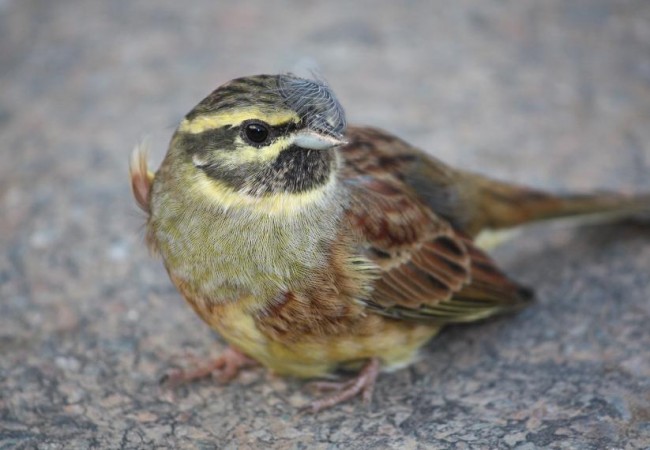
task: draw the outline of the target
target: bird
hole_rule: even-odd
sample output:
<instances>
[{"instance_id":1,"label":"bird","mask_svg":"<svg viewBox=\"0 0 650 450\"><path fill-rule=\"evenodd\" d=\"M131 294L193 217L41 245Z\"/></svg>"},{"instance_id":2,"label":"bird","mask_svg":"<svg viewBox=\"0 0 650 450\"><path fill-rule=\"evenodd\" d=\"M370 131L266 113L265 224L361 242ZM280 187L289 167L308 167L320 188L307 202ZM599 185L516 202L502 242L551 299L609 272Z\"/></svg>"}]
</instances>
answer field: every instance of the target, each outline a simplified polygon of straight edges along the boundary
<instances>
[{"instance_id":1,"label":"bird","mask_svg":"<svg viewBox=\"0 0 650 450\"><path fill-rule=\"evenodd\" d=\"M554 194L455 168L387 132L376 128L348 125L343 107L327 82L286 73L240 77L218 87L184 116L172 137L165 158L155 173L148 168L147 151L137 146L130 160L130 182L137 205L146 213L146 242L153 252L160 255L170 279L192 309L230 345L219 357L193 370L173 371L166 380L174 384L212 375L227 383L245 366L256 363L279 375L310 379L323 394L307 406L314 413L359 396L369 403L379 373L403 368L415 361L421 348L446 325L472 322L519 310L531 302L534 291L508 277L475 241L482 232L507 229L535 221L600 213L627 215L650 209L650 195L600 192L581 194ZM330 378L341 370L354 373L349 379Z\"/></svg>"}]
</instances>

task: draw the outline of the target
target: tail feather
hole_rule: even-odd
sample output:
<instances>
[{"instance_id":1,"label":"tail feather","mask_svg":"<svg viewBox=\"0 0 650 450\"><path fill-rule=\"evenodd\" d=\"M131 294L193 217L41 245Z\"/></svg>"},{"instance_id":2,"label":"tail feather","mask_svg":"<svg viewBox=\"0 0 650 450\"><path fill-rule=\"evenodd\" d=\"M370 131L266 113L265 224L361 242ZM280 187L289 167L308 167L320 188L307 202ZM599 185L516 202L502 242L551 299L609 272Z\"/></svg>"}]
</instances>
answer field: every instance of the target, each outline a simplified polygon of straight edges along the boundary
<instances>
[{"instance_id":1,"label":"tail feather","mask_svg":"<svg viewBox=\"0 0 650 450\"><path fill-rule=\"evenodd\" d=\"M642 194L632 195L608 192L596 192L588 194L552 194L511 184L503 183L480 177L475 177L476 189L477 207L472 224L472 235L484 229L497 229L508 228L525 224L529 222L577 216L605 216L610 219L625 218L639 213L650 212L650 194Z\"/></svg>"}]
</instances>

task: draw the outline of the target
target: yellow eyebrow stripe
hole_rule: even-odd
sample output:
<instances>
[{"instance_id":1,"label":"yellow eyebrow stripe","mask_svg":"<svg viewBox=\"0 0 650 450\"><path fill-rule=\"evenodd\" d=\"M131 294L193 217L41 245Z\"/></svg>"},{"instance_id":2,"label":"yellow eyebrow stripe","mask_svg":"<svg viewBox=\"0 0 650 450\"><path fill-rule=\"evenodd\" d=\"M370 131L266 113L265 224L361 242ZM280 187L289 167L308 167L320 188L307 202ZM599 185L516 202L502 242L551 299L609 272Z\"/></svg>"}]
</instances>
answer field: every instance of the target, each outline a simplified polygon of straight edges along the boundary
<instances>
[{"instance_id":1,"label":"yellow eyebrow stripe","mask_svg":"<svg viewBox=\"0 0 650 450\"><path fill-rule=\"evenodd\" d=\"M255 107L249 107L212 114L200 115L190 120L184 119L179 126L178 131L190 134L196 134L230 125L238 125L246 120L255 119L261 120L272 126L275 126L291 122L297 123L300 120L297 114L291 111L270 111Z\"/></svg>"}]
</instances>

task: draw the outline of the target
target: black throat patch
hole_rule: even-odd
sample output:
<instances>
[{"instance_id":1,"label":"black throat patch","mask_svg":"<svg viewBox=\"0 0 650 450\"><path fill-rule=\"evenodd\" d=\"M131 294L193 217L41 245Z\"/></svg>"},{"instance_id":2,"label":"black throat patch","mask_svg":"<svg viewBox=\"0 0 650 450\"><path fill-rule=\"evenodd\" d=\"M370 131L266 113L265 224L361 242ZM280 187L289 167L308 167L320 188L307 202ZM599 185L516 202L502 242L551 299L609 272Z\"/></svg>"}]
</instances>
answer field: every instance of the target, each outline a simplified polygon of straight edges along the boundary
<instances>
[{"instance_id":1,"label":"black throat patch","mask_svg":"<svg viewBox=\"0 0 650 450\"><path fill-rule=\"evenodd\" d=\"M250 195L260 197L275 193L300 193L309 191L325 185L329 180L332 171L336 170L336 157L334 151L308 150L293 145L279 154L275 161L269 164L255 163L247 163L235 168L225 166L215 163L200 167L207 175L224 183L235 190Z\"/></svg>"},{"instance_id":2,"label":"black throat patch","mask_svg":"<svg viewBox=\"0 0 650 450\"><path fill-rule=\"evenodd\" d=\"M292 146L281 152L276 160L256 177L255 184L262 187L262 193L270 193L283 192L298 193L308 191L324 185L329 181L330 175L335 168L335 155L333 151L313 150L304 149L296 146Z\"/></svg>"}]
</instances>

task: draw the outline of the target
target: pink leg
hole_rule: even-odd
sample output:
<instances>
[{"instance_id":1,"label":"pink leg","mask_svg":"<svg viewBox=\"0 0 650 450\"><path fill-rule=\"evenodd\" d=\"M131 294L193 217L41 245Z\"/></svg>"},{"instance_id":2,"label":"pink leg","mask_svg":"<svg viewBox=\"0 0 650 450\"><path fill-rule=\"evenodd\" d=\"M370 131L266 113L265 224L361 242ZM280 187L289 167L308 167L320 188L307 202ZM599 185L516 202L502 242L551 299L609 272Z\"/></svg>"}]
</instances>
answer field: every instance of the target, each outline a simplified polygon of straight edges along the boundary
<instances>
[{"instance_id":1,"label":"pink leg","mask_svg":"<svg viewBox=\"0 0 650 450\"><path fill-rule=\"evenodd\" d=\"M360 394L365 405L371 400L376 379L379 373L380 365L378 358L372 358L364 367L356 377L350 380L341 382L315 382L310 385L321 391L336 391L334 394L312 402L308 408L313 414L346 401Z\"/></svg>"},{"instance_id":2,"label":"pink leg","mask_svg":"<svg viewBox=\"0 0 650 450\"><path fill-rule=\"evenodd\" d=\"M174 370L164 376L161 382L171 387L174 387L184 383L193 381L210 376L215 377L220 383L227 383L237 376L239 370L245 367L257 364L257 363L235 348L230 346L218 357L214 360L190 370Z\"/></svg>"}]
</instances>

